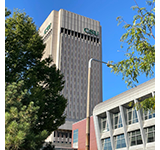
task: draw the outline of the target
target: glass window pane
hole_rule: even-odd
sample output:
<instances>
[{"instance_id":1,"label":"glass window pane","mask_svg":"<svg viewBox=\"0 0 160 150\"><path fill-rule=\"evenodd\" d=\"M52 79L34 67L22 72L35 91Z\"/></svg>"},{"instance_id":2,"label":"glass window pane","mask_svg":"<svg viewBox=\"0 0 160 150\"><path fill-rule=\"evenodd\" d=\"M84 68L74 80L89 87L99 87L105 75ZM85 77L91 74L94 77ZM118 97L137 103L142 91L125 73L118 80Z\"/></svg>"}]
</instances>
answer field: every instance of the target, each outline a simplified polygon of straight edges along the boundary
<instances>
[{"instance_id":1,"label":"glass window pane","mask_svg":"<svg viewBox=\"0 0 160 150\"><path fill-rule=\"evenodd\" d=\"M121 148L126 147L124 136L124 134L120 135L118 135L114 138L115 140L116 149L117 149Z\"/></svg>"},{"instance_id":2,"label":"glass window pane","mask_svg":"<svg viewBox=\"0 0 160 150\"><path fill-rule=\"evenodd\" d=\"M150 126L148 129L148 132L152 132L153 130L152 126L151 128Z\"/></svg>"},{"instance_id":3,"label":"glass window pane","mask_svg":"<svg viewBox=\"0 0 160 150\"><path fill-rule=\"evenodd\" d=\"M140 130L137 130L136 133L136 135L140 134Z\"/></svg>"},{"instance_id":4,"label":"glass window pane","mask_svg":"<svg viewBox=\"0 0 160 150\"><path fill-rule=\"evenodd\" d=\"M73 131L73 143L79 142L78 141L78 129L77 129Z\"/></svg>"},{"instance_id":5,"label":"glass window pane","mask_svg":"<svg viewBox=\"0 0 160 150\"><path fill-rule=\"evenodd\" d=\"M142 144L142 139L140 134L138 137L137 135L137 145L140 144Z\"/></svg>"},{"instance_id":6,"label":"glass window pane","mask_svg":"<svg viewBox=\"0 0 160 150\"><path fill-rule=\"evenodd\" d=\"M107 121L107 125L106 130L109 131L109 126Z\"/></svg>"},{"instance_id":7,"label":"glass window pane","mask_svg":"<svg viewBox=\"0 0 160 150\"><path fill-rule=\"evenodd\" d=\"M120 116L119 121L119 125L118 126L119 128L123 126L122 123L122 119L120 114L119 118Z\"/></svg>"},{"instance_id":8,"label":"glass window pane","mask_svg":"<svg viewBox=\"0 0 160 150\"><path fill-rule=\"evenodd\" d=\"M128 120L131 120L132 112L129 112L128 115Z\"/></svg>"},{"instance_id":9,"label":"glass window pane","mask_svg":"<svg viewBox=\"0 0 160 150\"><path fill-rule=\"evenodd\" d=\"M121 148L121 144L119 139L117 142L116 148L118 148L116 149Z\"/></svg>"},{"instance_id":10,"label":"glass window pane","mask_svg":"<svg viewBox=\"0 0 160 150\"><path fill-rule=\"evenodd\" d=\"M132 136L135 135L135 131L133 131L132 134Z\"/></svg>"},{"instance_id":11,"label":"glass window pane","mask_svg":"<svg viewBox=\"0 0 160 150\"><path fill-rule=\"evenodd\" d=\"M115 117L115 125L117 125L118 121L118 117Z\"/></svg>"},{"instance_id":12,"label":"glass window pane","mask_svg":"<svg viewBox=\"0 0 160 150\"><path fill-rule=\"evenodd\" d=\"M144 112L145 117L148 113L148 111L144 111Z\"/></svg>"},{"instance_id":13,"label":"glass window pane","mask_svg":"<svg viewBox=\"0 0 160 150\"><path fill-rule=\"evenodd\" d=\"M137 115L137 114L136 110L133 110L133 123L134 123L138 122Z\"/></svg>"},{"instance_id":14,"label":"glass window pane","mask_svg":"<svg viewBox=\"0 0 160 150\"><path fill-rule=\"evenodd\" d=\"M122 144L122 148L125 147L126 147L125 139L123 139L121 143Z\"/></svg>"},{"instance_id":15,"label":"glass window pane","mask_svg":"<svg viewBox=\"0 0 160 150\"><path fill-rule=\"evenodd\" d=\"M111 145L109 145L107 150L112 150L111 143L109 144Z\"/></svg>"},{"instance_id":16,"label":"glass window pane","mask_svg":"<svg viewBox=\"0 0 160 150\"><path fill-rule=\"evenodd\" d=\"M153 118L152 117L151 113L150 115L149 113L149 119Z\"/></svg>"},{"instance_id":17,"label":"glass window pane","mask_svg":"<svg viewBox=\"0 0 160 150\"><path fill-rule=\"evenodd\" d=\"M151 133L148 133L148 141L146 142L154 142L154 136L153 135L155 134Z\"/></svg>"},{"instance_id":18,"label":"glass window pane","mask_svg":"<svg viewBox=\"0 0 160 150\"><path fill-rule=\"evenodd\" d=\"M106 121L103 121L103 127L102 127L104 131L105 129Z\"/></svg>"},{"instance_id":19,"label":"glass window pane","mask_svg":"<svg viewBox=\"0 0 160 150\"><path fill-rule=\"evenodd\" d=\"M136 145L135 138L136 137L132 137L130 138L131 140L130 144L131 146Z\"/></svg>"},{"instance_id":20,"label":"glass window pane","mask_svg":"<svg viewBox=\"0 0 160 150\"><path fill-rule=\"evenodd\" d=\"M147 142L154 142L155 140L155 126L151 126L153 127L149 127L145 129L145 131Z\"/></svg>"},{"instance_id":21,"label":"glass window pane","mask_svg":"<svg viewBox=\"0 0 160 150\"><path fill-rule=\"evenodd\" d=\"M145 120L149 119L148 118L148 116L145 116Z\"/></svg>"},{"instance_id":22,"label":"glass window pane","mask_svg":"<svg viewBox=\"0 0 160 150\"><path fill-rule=\"evenodd\" d=\"M153 113L153 117L155 117L155 113Z\"/></svg>"},{"instance_id":23,"label":"glass window pane","mask_svg":"<svg viewBox=\"0 0 160 150\"><path fill-rule=\"evenodd\" d=\"M112 150L110 138L108 138L104 140L104 145L103 150Z\"/></svg>"},{"instance_id":24,"label":"glass window pane","mask_svg":"<svg viewBox=\"0 0 160 150\"><path fill-rule=\"evenodd\" d=\"M155 126L153 126L153 132L155 130Z\"/></svg>"}]
</instances>

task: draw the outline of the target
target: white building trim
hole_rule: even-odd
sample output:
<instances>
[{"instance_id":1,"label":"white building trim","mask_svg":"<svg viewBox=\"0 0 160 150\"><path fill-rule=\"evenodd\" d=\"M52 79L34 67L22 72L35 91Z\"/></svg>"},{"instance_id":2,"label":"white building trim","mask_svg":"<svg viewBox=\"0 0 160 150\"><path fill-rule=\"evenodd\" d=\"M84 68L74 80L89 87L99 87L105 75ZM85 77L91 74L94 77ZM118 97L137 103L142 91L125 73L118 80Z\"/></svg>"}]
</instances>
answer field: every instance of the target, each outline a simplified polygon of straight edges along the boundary
<instances>
[{"instance_id":1,"label":"white building trim","mask_svg":"<svg viewBox=\"0 0 160 150\"><path fill-rule=\"evenodd\" d=\"M126 144L127 150L129 150L129 142L127 134L127 127L125 118L124 113L123 106L120 105L119 107L122 119L123 127L125 140Z\"/></svg>"},{"instance_id":2,"label":"white building trim","mask_svg":"<svg viewBox=\"0 0 160 150\"><path fill-rule=\"evenodd\" d=\"M112 149L114 149L115 148L113 136L112 124L111 121L110 113L111 112L107 111L107 119L109 126L110 137Z\"/></svg>"}]
</instances>

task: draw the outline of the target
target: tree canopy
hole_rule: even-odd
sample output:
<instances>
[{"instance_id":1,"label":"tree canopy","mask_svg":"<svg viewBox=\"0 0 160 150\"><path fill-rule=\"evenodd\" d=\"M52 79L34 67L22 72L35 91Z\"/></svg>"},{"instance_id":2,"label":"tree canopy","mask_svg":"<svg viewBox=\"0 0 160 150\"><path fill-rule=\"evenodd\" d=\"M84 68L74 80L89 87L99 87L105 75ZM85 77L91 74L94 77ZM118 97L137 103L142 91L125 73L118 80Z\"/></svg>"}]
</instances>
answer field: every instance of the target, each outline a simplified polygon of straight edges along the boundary
<instances>
[{"instance_id":1,"label":"tree canopy","mask_svg":"<svg viewBox=\"0 0 160 150\"><path fill-rule=\"evenodd\" d=\"M134 87L138 82L138 77L143 74L145 74L147 78L148 77L153 77L154 75L155 61L155 43L152 41L155 41L155 11L155 0L150 1L148 0L146 1L147 5L147 7L142 7L141 9L136 1L137 0L134 0L136 5L132 7L133 10L137 12L137 13L133 18L133 22L131 23L127 23L121 16L117 17L118 25L122 23L124 24L123 27L126 31L121 37L120 42L121 40L122 44L121 47L122 49L124 44L126 48L126 54L125 52L126 59L122 60L118 62L110 61L110 66L112 67L112 71L116 74L122 74L122 79L126 81L124 82L127 83L127 86ZM144 102L143 103L143 108L147 108L145 104L148 104Z\"/></svg>"},{"instance_id":2,"label":"tree canopy","mask_svg":"<svg viewBox=\"0 0 160 150\"><path fill-rule=\"evenodd\" d=\"M5 9L5 74L5 87L6 103L5 116L6 114L5 122L6 128L5 132L6 136L5 140L6 144L6 149L10 150L8 149L36 150L43 146L42 145L47 137L48 136L61 125L65 122L65 116L64 111L67 105L67 100L61 93L64 86L64 82L63 75L56 67L51 57L46 58L42 59L43 54L45 46L43 43L42 37L40 37L32 18L30 17L24 12L17 10L14 11L12 16L10 16L11 12Z\"/></svg>"}]
</instances>

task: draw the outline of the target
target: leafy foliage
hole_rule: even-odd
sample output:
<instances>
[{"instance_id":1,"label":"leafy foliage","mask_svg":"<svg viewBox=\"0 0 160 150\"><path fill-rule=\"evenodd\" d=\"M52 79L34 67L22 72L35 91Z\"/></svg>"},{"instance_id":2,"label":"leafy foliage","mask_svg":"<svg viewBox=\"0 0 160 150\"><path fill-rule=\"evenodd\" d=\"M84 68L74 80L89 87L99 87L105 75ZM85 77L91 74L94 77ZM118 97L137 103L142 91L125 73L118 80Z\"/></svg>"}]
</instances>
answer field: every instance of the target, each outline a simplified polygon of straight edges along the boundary
<instances>
[{"instance_id":1,"label":"leafy foliage","mask_svg":"<svg viewBox=\"0 0 160 150\"><path fill-rule=\"evenodd\" d=\"M147 1L147 2L150 6L151 7L149 11L144 7L140 8L136 2L135 0L136 6L131 7L133 8L132 9L137 11L137 15L134 16L132 24L130 24L126 23L122 17L117 17L118 23L119 24L123 23L124 21L124 25L123 28L126 29L126 33L123 34L120 40L123 44L121 46L122 49L124 43L129 46L127 48L127 53L125 54L127 58L117 63L112 63L113 66L111 71L117 74L122 73L123 77L122 79L127 83L127 86L131 86L132 87L136 85L137 82L138 84L138 79L137 79L141 74L145 74L147 76L145 77L150 77L154 75L155 57L155 45L150 42L151 39L155 39L154 33L155 25L155 5L154 1Z\"/></svg>"},{"instance_id":2,"label":"leafy foliage","mask_svg":"<svg viewBox=\"0 0 160 150\"><path fill-rule=\"evenodd\" d=\"M65 116L64 111L67 105L67 101L61 93L64 86L63 76L53 63L53 61L50 57L42 59L45 46L43 43L42 37L40 37L35 25L32 19L23 12L17 10L13 12L13 16L9 17L10 13L6 8L5 13L6 11L5 28L5 69L6 95L7 99L6 106L6 149L20 149L24 150L33 149L39 149L42 145L47 136L48 136L61 125L65 122Z\"/></svg>"},{"instance_id":3,"label":"leafy foliage","mask_svg":"<svg viewBox=\"0 0 160 150\"><path fill-rule=\"evenodd\" d=\"M152 97L148 98L141 102L140 105L143 109L144 110L146 111L151 110L155 110L155 97Z\"/></svg>"},{"instance_id":4,"label":"leafy foliage","mask_svg":"<svg viewBox=\"0 0 160 150\"><path fill-rule=\"evenodd\" d=\"M134 104L135 103L131 102L129 104L130 107L134 107L138 110L142 109L144 111L149 111L154 112L155 110L155 97L156 96L147 98L141 102L138 102Z\"/></svg>"},{"instance_id":5,"label":"leafy foliage","mask_svg":"<svg viewBox=\"0 0 160 150\"><path fill-rule=\"evenodd\" d=\"M121 16L117 17L118 25L122 23L123 22L124 23L123 27L126 31L121 37L120 41L122 42L121 48L123 48L123 45L127 46L125 56L128 58L123 60L116 63L114 62L110 62L110 66L112 66L112 70L111 71L117 74L121 73L123 77L121 78L128 84L126 85L131 87L136 86L136 83L138 83L138 76L139 76L145 73L146 77L151 77L154 75L155 59L155 45L150 42L155 40L154 32L155 28L155 0L150 1L146 0L147 4L150 8L149 10L145 7L140 8L137 3L136 0L134 0L136 4L136 5L131 8L135 11L137 11L137 15L134 16L132 24L127 23ZM144 110L150 109L154 110L155 108L155 97L151 98L149 98L145 100L139 104L136 104L136 106L140 107Z\"/></svg>"}]
</instances>

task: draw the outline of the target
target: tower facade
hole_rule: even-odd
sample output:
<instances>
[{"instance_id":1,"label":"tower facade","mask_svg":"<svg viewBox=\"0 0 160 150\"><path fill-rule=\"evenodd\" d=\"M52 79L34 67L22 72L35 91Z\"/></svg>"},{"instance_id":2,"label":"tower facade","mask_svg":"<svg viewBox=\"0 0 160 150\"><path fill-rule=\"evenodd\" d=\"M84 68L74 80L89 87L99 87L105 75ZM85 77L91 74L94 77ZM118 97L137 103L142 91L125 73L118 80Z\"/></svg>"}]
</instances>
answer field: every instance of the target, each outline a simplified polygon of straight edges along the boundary
<instances>
[{"instance_id":1,"label":"tower facade","mask_svg":"<svg viewBox=\"0 0 160 150\"><path fill-rule=\"evenodd\" d=\"M44 22L39 29L39 33L43 38L43 40L46 45L44 52L44 58L50 55L53 59L54 62L64 75L65 83L64 88L62 92L63 96L68 99L68 104L65 112L67 115L65 124L58 129L63 132L72 130L72 124L86 117L87 84L88 66L88 62L90 58L94 58L102 61L102 52L101 29L100 22L77 14L61 9L58 11L53 10ZM91 96L90 115L92 113L94 106L101 102L102 102L102 65L99 63L93 62L91 77ZM59 134L55 132L51 139L56 142L62 143L62 140L56 139ZM66 139L64 137L63 142L64 143ZM67 134L66 137L70 137ZM62 138L63 133L60 137ZM71 142L69 138L70 143Z\"/></svg>"}]
</instances>

